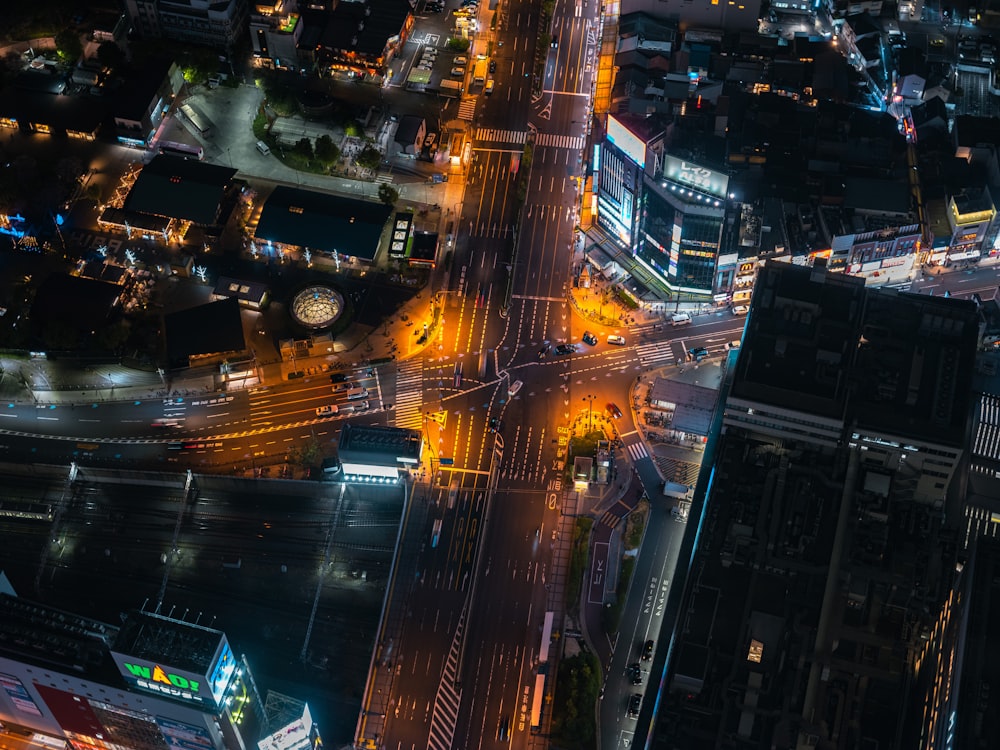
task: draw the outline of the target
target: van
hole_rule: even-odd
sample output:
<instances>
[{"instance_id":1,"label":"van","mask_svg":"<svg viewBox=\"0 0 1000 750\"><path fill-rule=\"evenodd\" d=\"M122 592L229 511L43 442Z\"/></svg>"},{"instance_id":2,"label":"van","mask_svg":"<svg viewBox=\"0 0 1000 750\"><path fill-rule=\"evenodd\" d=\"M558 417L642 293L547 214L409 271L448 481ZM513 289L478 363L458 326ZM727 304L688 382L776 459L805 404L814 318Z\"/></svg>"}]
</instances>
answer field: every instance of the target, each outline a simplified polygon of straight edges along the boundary
<instances>
[{"instance_id":1,"label":"van","mask_svg":"<svg viewBox=\"0 0 1000 750\"><path fill-rule=\"evenodd\" d=\"M359 400L367 398L369 394L368 390L365 388L354 388L346 391L346 396L347 400Z\"/></svg>"},{"instance_id":2,"label":"van","mask_svg":"<svg viewBox=\"0 0 1000 750\"><path fill-rule=\"evenodd\" d=\"M625 337L618 335L608 335L607 340L608 344L622 346L626 345L626 341Z\"/></svg>"},{"instance_id":3,"label":"van","mask_svg":"<svg viewBox=\"0 0 1000 750\"><path fill-rule=\"evenodd\" d=\"M494 87L495 81L491 78L487 80L484 91L484 95L490 95L494 92Z\"/></svg>"},{"instance_id":4,"label":"van","mask_svg":"<svg viewBox=\"0 0 1000 750\"><path fill-rule=\"evenodd\" d=\"M270 150L266 143L262 141L256 141L256 149L263 155L270 155Z\"/></svg>"},{"instance_id":5,"label":"van","mask_svg":"<svg viewBox=\"0 0 1000 750\"><path fill-rule=\"evenodd\" d=\"M676 326L690 324L692 319L689 313L683 312L671 314L671 325Z\"/></svg>"}]
</instances>

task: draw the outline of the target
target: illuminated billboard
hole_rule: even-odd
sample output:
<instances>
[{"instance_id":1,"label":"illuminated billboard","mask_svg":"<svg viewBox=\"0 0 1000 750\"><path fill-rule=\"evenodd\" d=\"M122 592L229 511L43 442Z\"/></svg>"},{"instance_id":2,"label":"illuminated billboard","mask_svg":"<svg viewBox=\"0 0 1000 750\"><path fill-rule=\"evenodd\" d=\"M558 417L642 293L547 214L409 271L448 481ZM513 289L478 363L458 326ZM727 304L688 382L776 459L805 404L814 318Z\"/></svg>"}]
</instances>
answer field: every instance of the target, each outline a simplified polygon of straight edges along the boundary
<instances>
[{"instance_id":1,"label":"illuminated billboard","mask_svg":"<svg viewBox=\"0 0 1000 750\"><path fill-rule=\"evenodd\" d=\"M227 639L223 635L215 663L209 678L210 691L216 704L221 705L223 696L231 681L236 669L236 660Z\"/></svg>"},{"instance_id":2,"label":"illuminated billboard","mask_svg":"<svg viewBox=\"0 0 1000 750\"><path fill-rule=\"evenodd\" d=\"M42 715L37 705L24 685L17 677L10 675L0 673L0 687L7 695L14 707L21 712L38 716Z\"/></svg>"},{"instance_id":3,"label":"illuminated billboard","mask_svg":"<svg viewBox=\"0 0 1000 750\"><path fill-rule=\"evenodd\" d=\"M646 154L646 143L630 131L613 116L609 114L607 128L607 140L613 144L641 168L645 168Z\"/></svg>"},{"instance_id":4,"label":"illuminated billboard","mask_svg":"<svg viewBox=\"0 0 1000 750\"><path fill-rule=\"evenodd\" d=\"M129 685L144 691L197 704L215 705L214 697L204 676L171 667L165 663L158 663L143 659L134 658L124 654L112 652L113 657L123 677Z\"/></svg>"},{"instance_id":5,"label":"illuminated billboard","mask_svg":"<svg viewBox=\"0 0 1000 750\"><path fill-rule=\"evenodd\" d=\"M664 165L663 174L665 178L720 198L726 198L728 187L728 176L724 174L666 154L664 158Z\"/></svg>"},{"instance_id":6,"label":"illuminated billboard","mask_svg":"<svg viewBox=\"0 0 1000 750\"><path fill-rule=\"evenodd\" d=\"M311 746L312 742L313 723L308 705L304 703L302 714L294 719L274 733L258 741L258 750L301 750Z\"/></svg>"}]
</instances>

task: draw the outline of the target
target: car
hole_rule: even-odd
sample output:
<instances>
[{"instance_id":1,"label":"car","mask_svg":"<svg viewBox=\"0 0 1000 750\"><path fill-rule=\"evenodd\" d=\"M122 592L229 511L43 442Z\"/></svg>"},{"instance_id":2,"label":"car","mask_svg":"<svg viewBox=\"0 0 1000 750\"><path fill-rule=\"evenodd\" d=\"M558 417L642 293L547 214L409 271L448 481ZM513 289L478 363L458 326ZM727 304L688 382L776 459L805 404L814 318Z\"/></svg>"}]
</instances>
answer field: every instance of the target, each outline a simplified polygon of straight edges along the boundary
<instances>
[{"instance_id":1,"label":"car","mask_svg":"<svg viewBox=\"0 0 1000 750\"><path fill-rule=\"evenodd\" d=\"M629 718L637 718L639 714L641 706L642 696L640 693L635 693L630 697L629 701L627 714Z\"/></svg>"},{"instance_id":2,"label":"car","mask_svg":"<svg viewBox=\"0 0 1000 750\"><path fill-rule=\"evenodd\" d=\"M643 679L643 673L639 663L635 663L630 665L627 671L631 684L635 686L639 686L642 685Z\"/></svg>"},{"instance_id":3,"label":"car","mask_svg":"<svg viewBox=\"0 0 1000 750\"><path fill-rule=\"evenodd\" d=\"M496 417L494 417L489 420L488 432L491 434L502 432L504 423Z\"/></svg>"},{"instance_id":4,"label":"car","mask_svg":"<svg viewBox=\"0 0 1000 750\"><path fill-rule=\"evenodd\" d=\"M556 355L565 355L573 353L576 351L575 345L563 343L556 346L554 351Z\"/></svg>"},{"instance_id":5,"label":"car","mask_svg":"<svg viewBox=\"0 0 1000 750\"><path fill-rule=\"evenodd\" d=\"M346 373L335 373L330 375L330 383L345 383L350 376Z\"/></svg>"},{"instance_id":6,"label":"car","mask_svg":"<svg viewBox=\"0 0 1000 750\"><path fill-rule=\"evenodd\" d=\"M354 409L355 412L368 411L371 407L371 402L367 400L359 402L355 404Z\"/></svg>"},{"instance_id":7,"label":"car","mask_svg":"<svg viewBox=\"0 0 1000 750\"><path fill-rule=\"evenodd\" d=\"M620 409L616 404L612 402L607 404L606 408L608 413L612 418L619 419L622 417L622 413Z\"/></svg>"},{"instance_id":8,"label":"car","mask_svg":"<svg viewBox=\"0 0 1000 750\"><path fill-rule=\"evenodd\" d=\"M642 651L642 655L641 657L643 661L649 661L652 657L655 645L655 641L651 639L644 642Z\"/></svg>"},{"instance_id":9,"label":"car","mask_svg":"<svg viewBox=\"0 0 1000 750\"><path fill-rule=\"evenodd\" d=\"M731 309L732 314L735 316L743 316L747 315L749 311L749 307L745 305L734 305Z\"/></svg>"},{"instance_id":10,"label":"car","mask_svg":"<svg viewBox=\"0 0 1000 750\"><path fill-rule=\"evenodd\" d=\"M485 85L484 92L485 95L490 95L493 93L495 86L495 81L491 78L487 80Z\"/></svg>"},{"instance_id":11,"label":"car","mask_svg":"<svg viewBox=\"0 0 1000 750\"><path fill-rule=\"evenodd\" d=\"M727 351L730 351L739 349L741 345L741 340L734 340L727 343L726 346Z\"/></svg>"},{"instance_id":12,"label":"car","mask_svg":"<svg viewBox=\"0 0 1000 750\"><path fill-rule=\"evenodd\" d=\"M489 73L493 74L494 73L496 72L497 65L495 60L491 60L489 63Z\"/></svg>"},{"instance_id":13,"label":"car","mask_svg":"<svg viewBox=\"0 0 1000 750\"><path fill-rule=\"evenodd\" d=\"M505 742L509 740L509 736L511 723L511 717L505 716L499 720L497 731L496 738L499 741Z\"/></svg>"},{"instance_id":14,"label":"car","mask_svg":"<svg viewBox=\"0 0 1000 750\"><path fill-rule=\"evenodd\" d=\"M699 360L705 357L709 354L708 350L704 347L694 347L690 349L689 348L688 353L689 357L696 360Z\"/></svg>"},{"instance_id":15,"label":"car","mask_svg":"<svg viewBox=\"0 0 1000 750\"><path fill-rule=\"evenodd\" d=\"M551 42L551 47L553 48L557 48L558 46L558 36L553 36Z\"/></svg>"},{"instance_id":16,"label":"car","mask_svg":"<svg viewBox=\"0 0 1000 750\"><path fill-rule=\"evenodd\" d=\"M428 72L432 71L432 66L427 64L422 63L418 65L417 64L416 69L418 70Z\"/></svg>"},{"instance_id":17,"label":"car","mask_svg":"<svg viewBox=\"0 0 1000 750\"><path fill-rule=\"evenodd\" d=\"M597 337L593 333L589 331L585 331L581 339L586 343L592 346L597 345L598 341Z\"/></svg>"},{"instance_id":18,"label":"car","mask_svg":"<svg viewBox=\"0 0 1000 750\"><path fill-rule=\"evenodd\" d=\"M331 388L331 392L336 393L346 391L353 389L358 387L358 384L353 382L348 382L345 380L339 382Z\"/></svg>"},{"instance_id":19,"label":"car","mask_svg":"<svg viewBox=\"0 0 1000 750\"><path fill-rule=\"evenodd\" d=\"M316 416L321 417L325 417L335 415L339 413L339 407L335 405L325 405L316 408L315 410Z\"/></svg>"},{"instance_id":20,"label":"car","mask_svg":"<svg viewBox=\"0 0 1000 750\"><path fill-rule=\"evenodd\" d=\"M690 324L692 320L690 314L685 312L673 313L670 320L672 326L676 326L681 325Z\"/></svg>"},{"instance_id":21,"label":"car","mask_svg":"<svg viewBox=\"0 0 1000 750\"><path fill-rule=\"evenodd\" d=\"M460 56L453 59L453 64L457 66L464 66L468 64L468 60L465 56Z\"/></svg>"},{"instance_id":22,"label":"car","mask_svg":"<svg viewBox=\"0 0 1000 750\"><path fill-rule=\"evenodd\" d=\"M465 73L465 69L460 67L453 67L450 71L450 75L453 77L460 78L464 77Z\"/></svg>"},{"instance_id":23,"label":"car","mask_svg":"<svg viewBox=\"0 0 1000 750\"><path fill-rule=\"evenodd\" d=\"M181 420L174 418L161 418L153 420L151 427L165 429L176 429L182 427Z\"/></svg>"},{"instance_id":24,"label":"car","mask_svg":"<svg viewBox=\"0 0 1000 750\"><path fill-rule=\"evenodd\" d=\"M523 385L523 381L517 380L509 386L508 393L508 397L513 398L520 391Z\"/></svg>"},{"instance_id":25,"label":"car","mask_svg":"<svg viewBox=\"0 0 1000 750\"><path fill-rule=\"evenodd\" d=\"M540 349L537 354L538 359L542 359L546 356L548 352L550 347L547 345L543 345Z\"/></svg>"},{"instance_id":26,"label":"car","mask_svg":"<svg viewBox=\"0 0 1000 750\"><path fill-rule=\"evenodd\" d=\"M622 346L626 345L626 340L624 336L618 335L612 335L607 336L607 343L614 345Z\"/></svg>"}]
</instances>

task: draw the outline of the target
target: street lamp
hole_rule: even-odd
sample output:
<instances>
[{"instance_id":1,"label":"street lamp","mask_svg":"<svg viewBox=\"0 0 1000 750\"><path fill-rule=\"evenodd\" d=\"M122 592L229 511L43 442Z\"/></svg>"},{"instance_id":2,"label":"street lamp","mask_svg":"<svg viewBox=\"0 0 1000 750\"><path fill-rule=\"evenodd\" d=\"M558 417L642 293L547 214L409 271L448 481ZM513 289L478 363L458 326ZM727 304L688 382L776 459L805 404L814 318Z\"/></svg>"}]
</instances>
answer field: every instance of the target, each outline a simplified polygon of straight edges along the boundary
<instances>
[{"instance_id":1,"label":"street lamp","mask_svg":"<svg viewBox=\"0 0 1000 750\"><path fill-rule=\"evenodd\" d=\"M592 406L595 396L593 395L589 395L584 397L583 396L583 400L588 401L588 435L592 430Z\"/></svg>"}]
</instances>

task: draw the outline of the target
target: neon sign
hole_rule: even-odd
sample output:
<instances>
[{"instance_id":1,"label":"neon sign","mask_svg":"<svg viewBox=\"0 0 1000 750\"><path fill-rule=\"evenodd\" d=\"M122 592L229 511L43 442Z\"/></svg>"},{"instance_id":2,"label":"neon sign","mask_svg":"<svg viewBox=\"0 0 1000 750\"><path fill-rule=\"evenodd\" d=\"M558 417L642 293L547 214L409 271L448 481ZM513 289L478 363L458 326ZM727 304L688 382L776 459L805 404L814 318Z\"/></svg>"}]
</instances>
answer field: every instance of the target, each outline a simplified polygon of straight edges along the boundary
<instances>
[{"instance_id":1,"label":"neon sign","mask_svg":"<svg viewBox=\"0 0 1000 750\"><path fill-rule=\"evenodd\" d=\"M158 665L151 666L124 662L123 666L130 676L134 678L138 687L170 696L192 700L204 700L199 694L201 681L166 671L165 669Z\"/></svg>"}]
</instances>

